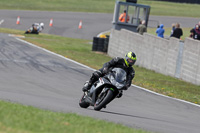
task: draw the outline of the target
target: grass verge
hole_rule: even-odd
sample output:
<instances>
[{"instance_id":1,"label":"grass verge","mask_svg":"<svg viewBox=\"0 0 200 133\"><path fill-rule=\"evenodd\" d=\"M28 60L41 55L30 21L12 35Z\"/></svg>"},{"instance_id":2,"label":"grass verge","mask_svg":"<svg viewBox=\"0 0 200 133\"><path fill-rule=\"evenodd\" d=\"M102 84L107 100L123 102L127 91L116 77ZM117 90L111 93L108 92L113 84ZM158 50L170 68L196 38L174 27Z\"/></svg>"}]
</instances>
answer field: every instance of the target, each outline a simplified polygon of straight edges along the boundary
<instances>
[{"instance_id":1,"label":"grass verge","mask_svg":"<svg viewBox=\"0 0 200 133\"><path fill-rule=\"evenodd\" d=\"M2 101L0 99L0 133L34 133L38 132L53 133L57 132L62 133L105 133L150 133L143 130L130 128L122 125L109 122L88 117L81 116L73 113L61 113L38 109L34 107L21 105L19 104ZM88 45L89 40L74 39L56 36L42 34L40 35L26 35L26 40L27 40L39 46L50 50L55 52L56 50L60 54L72 59L76 59L82 63L86 62L86 64L90 64L90 66L94 66L91 64L96 61L94 60L99 58L99 62L95 64L96 68L100 66L104 62L104 58L108 60L111 58L103 54L94 54L90 49L92 45ZM10 33L19 35L23 35L24 31L13 30L5 29L0 29L0 33ZM47 43L52 42L50 47L44 44L49 44ZM89 57L89 60L84 59Z\"/></svg>"},{"instance_id":2,"label":"grass verge","mask_svg":"<svg viewBox=\"0 0 200 133\"><path fill-rule=\"evenodd\" d=\"M190 33L190 29L191 31L192 27L190 28L182 28L183 34L183 36L181 36L181 39L184 41L186 37L189 37ZM168 28L164 27L165 31L164 36L166 38L170 37L171 32L171 28ZM158 28L148 28L147 31L148 33L154 35L158 35L156 33L156 29Z\"/></svg>"},{"instance_id":3,"label":"grass verge","mask_svg":"<svg viewBox=\"0 0 200 133\"><path fill-rule=\"evenodd\" d=\"M181 36L181 40L185 41L184 40L187 38L185 37L189 37L190 34L190 30L193 28L182 28L183 34L183 36ZM171 33L171 28L167 27L166 29L164 26L165 31L164 36L165 38L169 38ZM156 31L157 28L149 28L148 26L147 31L147 33L157 36ZM106 32L108 33L101 34L104 35L110 35L110 32Z\"/></svg>"},{"instance_id":4,"label":"grass verge","mask_svg":"<svg viewBox=\"0 0 200 133\"><path fill-rule=\"evenodd\" d=\"M35 1L25 0L13 0L8 2L4 0L0 0L0 9L22 10L32 10L53 11L64 11L85 12L94 12L109 13L113 13L114 9L115 1L117 0L65 0L39 0ZM200 5L198 4L191 4L179 3L169 2L150 0L138 0L138 4L143 4L152 6L151 7L151 15L172 16L196 17L199 17L199 11ZM122 0L120 1L124 1L126 0Z\"/></svg>"},{"instance_id":5,"label":"grass verge","mask_svg":"<svg viewBox=\"0 0 200 133\"><path fill-rule=\"evenodd\" d=\"M25 40L30 42L34 44L47 49L54 52L74 60L91 67L97 69L101 68L105 62L106 62L112 59L108 56L104 54L98 53L91 51L93 45L89 44L88 45L89 40L75 39L69 38L53 35L43 34L39 34L41 35L24 35L26 36ZM133 80L133 84L146 88L165 95L181 99L192 102L198 104L200 104L200 86L195 85L172 77L163 75L147 69L136 66L134 66L134 68L136 72L135 78ZM3 29L1 27L0 32L13 33L17 33L23 35L22 31Z\"/></svg>"},{"instance_id":6,"label":"grass verge","mask_svg":"<svg viewBox=\"0 0 200 133\"><path fill-rule=\"evenodd\" d=\"M76 114L70 113L58 113L39 109L29 106L23 106L19 104L17 104L6 102L0 101L0 132L3 133L39 133L43 132L48 133L98 133L147 133L146 131L138 130L137 130L123 126L122 125L95 119L88 117L80 116Z\"/></svg>"},{"instance_id":7,"label":"grass verge","mask_svg":"<svg viewBox=\"0 0 200 133\"><path fill-rule=\"evenodd\" d=\"M19 105L14 104L14 105L4 102L0 102L0 116L0 128L5 130L7 132L45 132L54 132L59 129L59 132L64 132L72 130L71 132L76 133L80 132L84 133L97 132L103 132L107 131L110 133L114 133L121 132L126 133L130 132L137 133L142 133L145 131L135 131L126 127L128 129L124 129L125 127L116 125L110 126L110 124L105 124L105 122L99 123L88 118L79 116L75 114L68 114L56 113L45 111L40 110L30 107L23 107ZM83 64L87 65L96 69L100 68L103 64L111 59L111 58L104 54L96 53L91 51L92 45L88 44L89 40L75 39L58 36L43 34L38 35L24 35L26 36L25 40L59 54L77 61ZM133 84L146 88L165 95L189 101L200 105L200 87L171 77L167 76L136 66L134 66L136 71L136 75L133 81ZM24 31L13 30L0 28L0 32L7 33L12 33L16 34L23 35ZM77 121L74 123L69 120L68 121L68 117ZM85 129L85 127L91 127L91 124L93 128ZM19 106L20 109L16 109L15 106ZM38 126L38 130L33 129ZM22 114L25 116L17 115L17 114ZM39 110L35 112L31 110ZM55 123L59 125L51 125ZM56 130L51 128L56 127ZM30 124L24 124L28 122ZM70 128L71 125L74 128ZM106 129L110 127L112 129ZM13 110L10 114L9 112ZM97 125L102 125L100 127ZM93 123L90 123L91 120ZM92 129L95 128L95 131Z\"/></svg>"}]
</instances>

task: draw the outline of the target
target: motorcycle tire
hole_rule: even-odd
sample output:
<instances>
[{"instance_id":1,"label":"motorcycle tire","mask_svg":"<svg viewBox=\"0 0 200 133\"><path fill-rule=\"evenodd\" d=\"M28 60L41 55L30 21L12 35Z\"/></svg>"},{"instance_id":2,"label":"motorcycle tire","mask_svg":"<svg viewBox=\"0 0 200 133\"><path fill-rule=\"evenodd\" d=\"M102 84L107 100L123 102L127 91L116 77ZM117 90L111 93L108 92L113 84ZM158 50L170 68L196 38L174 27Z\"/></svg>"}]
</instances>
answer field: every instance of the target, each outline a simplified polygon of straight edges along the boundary
<instances>
[{"instance_id":1,"label":"motorcycle tire","mask_svg":"<svg viewBox=\"0 0 200 133\"><path fill-rule=\"evenodd\" d=\"M105 94L105 95L98 97L96 101L94 106L94 110L99 111L104 107L112 100L113 100L114 92L113 91L109 89ZM99 100L101 101L98 101Z\"/></svg>"},{"instance_id":2,"label":"motorcycle tire","mask_svg":"<svg viewBox=\"0 0 200 133\"><path fill-rule=\"evenodd\" d=\"M85 93L84 93L79 102L79 106L83 108L87 108L91 105L85 101Z\"/></svg>"},{"instance_id":3,"label":"motorcycle tire","mask_svg":"<svg viewBox=\"0 0 200 133\"><path fill-rule=\"evenodd\" d=\"M29 34L29 31L25 31L24 35L25 34Z\"/></svg>"}]
</instances>

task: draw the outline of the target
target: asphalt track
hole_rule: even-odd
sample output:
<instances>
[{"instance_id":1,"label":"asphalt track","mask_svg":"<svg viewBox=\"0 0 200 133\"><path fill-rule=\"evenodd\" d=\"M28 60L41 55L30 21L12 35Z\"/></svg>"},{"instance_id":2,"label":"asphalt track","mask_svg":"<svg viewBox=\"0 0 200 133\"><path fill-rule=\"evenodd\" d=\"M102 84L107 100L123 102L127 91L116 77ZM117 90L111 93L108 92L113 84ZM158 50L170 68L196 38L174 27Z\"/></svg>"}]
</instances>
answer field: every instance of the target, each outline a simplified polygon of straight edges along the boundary
<instances>
[{"instance_id":1,"label":"asphalt track","mask_svg":"<svg viewBox=\"0 0 200 133\"><path fill-rule=\"evenodd\" d=\"M111 29L112 27L113 14L97 13L91 13L69 12L59 12L37 11L31 11L9 10L0 10L0 23L3 19L5 21L4 22L0 24L0 27L7 28L17 29L26 31L33 23L38 22L42 22L45 24L45 28L42 32L44 33L53 34L64 36L66 37L77 38L93 40L93 37L98 35L101 32L107 31ZM200 20L197 18L182 17L156 16L150 16L148 26L151 27L157 27L158 24L164 24L165 27L171 27L172 23L180 22L181 26L182 27L189 27L193 28ZM20 25L16 25L16 21L18 16L20 16ZM49 28L49 24L51 17L53 20L53 26ZM80 20L82 20L82 29L78 28Z\"/></svg>"},{"instance_id":2,"label":"asphalt track","mask_svg":"<svg viewBox=\"0 0 200 133\"><path fill-rule=\"evenodd\" d=\"M121 123L128 126L136 128L141 128L146 130L159 132L162 133L199 133L200 129L199 122L200 124L200 107L154 94L135 87L130 87L128 91L124 92L123 98L116 99L107 106L108 107L99 112L95 111L91 107L87 109L83 109L79 107L78 103L82 93L81 89L84 83L89 77L93 70L90 69L84 66L69 60L61 56L56 55L14 38L15 37L10 37L6 34L0 34L0 85L0 99L33 106L44 109L61 112L74 112L83 115L94 117L100 119Z\"/></svg>"},{"instance_id":3,"label":"asphalt track","mask_svg":"<svg viewBox=\"0 0 200 133\"><path fill-rule=\"evenodd\" d=\"M0 99L33 106L44 109L61 112L74 112L79 114L123 124L131 127L144 129L149 131L153 131L163 133L199 133L200 129L199 122L200 124L200 107L195 105L165 97L146 91L137 87L130 87L128 91L125 91L123 97L119 99L116 99L107 106L108 107L99 112L95 111L91 108L85 109L80 108L78 104L80 98L82 94L81 89L83 84L90 76L93 70L75 62L69 60L63 57L49 52L43 49L38 48L30 44L19 40L6 34L0 34L0 89Z\"/></svg>"}]
</instances>

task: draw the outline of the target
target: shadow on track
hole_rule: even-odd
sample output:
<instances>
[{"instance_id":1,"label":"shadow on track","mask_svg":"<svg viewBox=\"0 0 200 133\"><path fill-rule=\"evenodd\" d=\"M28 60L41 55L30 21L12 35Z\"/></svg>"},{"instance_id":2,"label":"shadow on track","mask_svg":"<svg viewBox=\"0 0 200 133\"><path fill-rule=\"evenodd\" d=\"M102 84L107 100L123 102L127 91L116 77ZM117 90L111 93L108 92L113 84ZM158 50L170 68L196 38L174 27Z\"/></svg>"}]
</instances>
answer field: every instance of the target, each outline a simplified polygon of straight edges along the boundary
<instances>
[{"instance_id":1,"label":"shadow on track","mask_svg":"<svg viewBox=\"0 0 200 133\"><path fill-rule=\"evenodd\" d=\"M138 118L144 119L158 121L167 122L169 121L162 120L151 118L139 116L127 114L120 113L108 111L99 111L101 112L115 115L125 116L129 117Z\"/></svg>"}]
</instances>

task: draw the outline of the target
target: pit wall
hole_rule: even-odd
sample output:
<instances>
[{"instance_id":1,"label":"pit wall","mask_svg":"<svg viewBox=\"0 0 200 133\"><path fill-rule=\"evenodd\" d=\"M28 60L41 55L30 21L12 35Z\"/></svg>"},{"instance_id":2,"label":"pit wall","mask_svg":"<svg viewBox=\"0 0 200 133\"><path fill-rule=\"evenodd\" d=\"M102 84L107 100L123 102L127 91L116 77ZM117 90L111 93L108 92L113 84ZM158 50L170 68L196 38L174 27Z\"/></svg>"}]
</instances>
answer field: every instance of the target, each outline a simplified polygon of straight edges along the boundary
<instances>
[{"instance_id":1,"label":"pit wall","mask_svg":"<svg viewBox=\"0 0 200 133\"><path fill-rule=\"evenodd\" d=\"M179 41L180 40L172 37L168 40L146 33L143 35L123 29L119 31L112 29L111 32L108 49L108 55L112 57L124 57L127 52L132 51L136 53L137 57L136 65L149 69L162 74L167 75L178 78L197 85L200 85L200 41L194 40L187 37L184 43Z\"/></svg>"}]
</instances>

